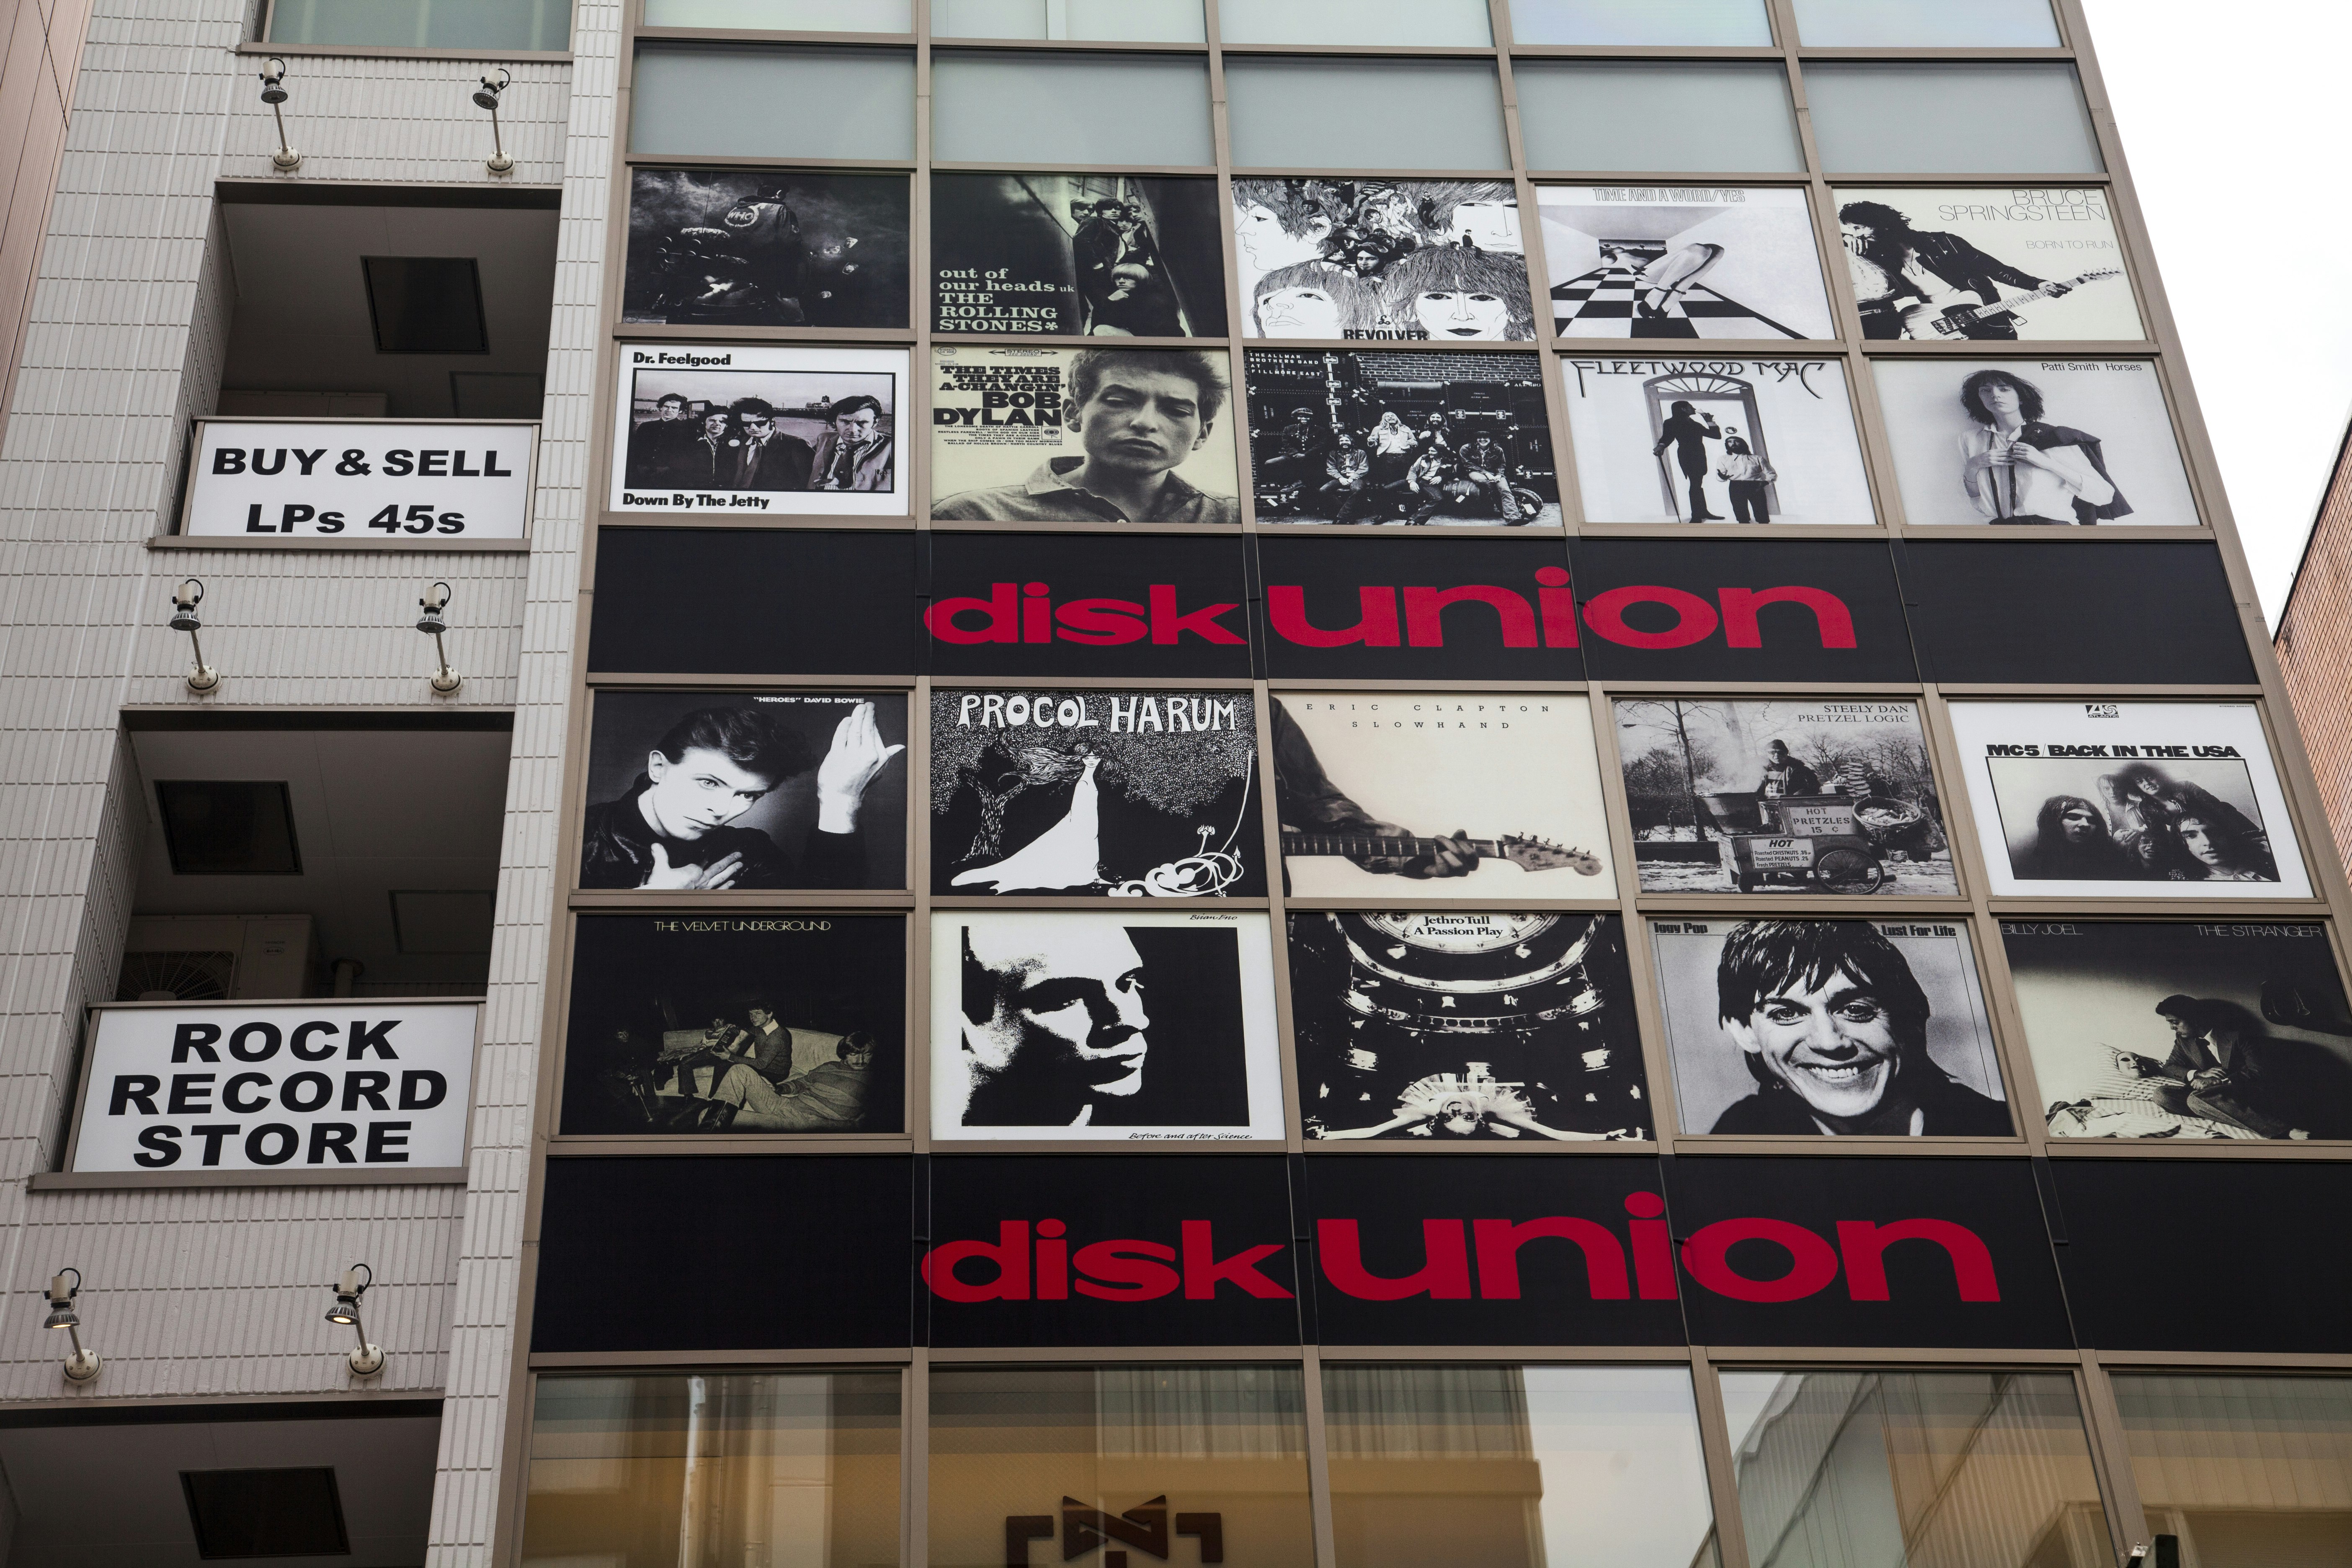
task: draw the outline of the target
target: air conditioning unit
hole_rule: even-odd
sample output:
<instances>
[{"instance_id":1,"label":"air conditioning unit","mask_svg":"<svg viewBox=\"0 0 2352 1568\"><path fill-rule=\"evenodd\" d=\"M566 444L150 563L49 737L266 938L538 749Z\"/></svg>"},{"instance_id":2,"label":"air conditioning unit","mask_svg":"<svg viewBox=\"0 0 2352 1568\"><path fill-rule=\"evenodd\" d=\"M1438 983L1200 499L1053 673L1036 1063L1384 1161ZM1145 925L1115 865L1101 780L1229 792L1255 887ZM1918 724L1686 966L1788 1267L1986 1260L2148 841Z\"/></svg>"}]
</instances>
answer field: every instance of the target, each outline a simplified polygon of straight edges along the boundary
<instances>
[{"instance_id":1,"label":"air conditioning unit","mask_svg":"<svg viewBox=\"0 0 2352 1568\"><path fill-rule=\"evenodd\" d=\"M116 993L117 1001L170 1001L292 999L313 994L319 964L316 933L309 914L152 916L132 917Z\"/></svg>"}]
</instances>

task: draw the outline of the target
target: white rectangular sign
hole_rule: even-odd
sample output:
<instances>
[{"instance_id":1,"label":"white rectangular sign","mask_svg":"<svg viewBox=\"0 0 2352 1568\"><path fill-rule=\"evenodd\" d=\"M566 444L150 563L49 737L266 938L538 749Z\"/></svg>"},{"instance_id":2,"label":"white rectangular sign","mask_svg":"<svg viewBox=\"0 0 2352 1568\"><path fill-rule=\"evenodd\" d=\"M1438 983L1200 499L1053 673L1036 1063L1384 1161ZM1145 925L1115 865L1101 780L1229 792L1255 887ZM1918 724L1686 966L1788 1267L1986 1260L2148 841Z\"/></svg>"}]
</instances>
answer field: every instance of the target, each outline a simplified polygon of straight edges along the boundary
<instances>
[{"instance_id":1,"label":"white rectangular sign","mask_svg":"<svg viewBox=\"0 0 2352 1568\"><path fill-rule=\"evenodd\" d=\"M97 1013L70 1164L74 1173L383 1170L458 1167L464 1163L478 1005L324 1002L104 1008Z\"/></svg>"},{"instance_id":2,"label":"white rectangular sign","mask_svg":"<svg viewBox=\"0 0 2352 1568\"><path fill-rule=\"evenodd\" d=\"M527 533L538 426L529 422L210 419L199 421L183 533L194 536L331 538L357 542L414 538L522 539Z\"/></svg>"}]
</instances>

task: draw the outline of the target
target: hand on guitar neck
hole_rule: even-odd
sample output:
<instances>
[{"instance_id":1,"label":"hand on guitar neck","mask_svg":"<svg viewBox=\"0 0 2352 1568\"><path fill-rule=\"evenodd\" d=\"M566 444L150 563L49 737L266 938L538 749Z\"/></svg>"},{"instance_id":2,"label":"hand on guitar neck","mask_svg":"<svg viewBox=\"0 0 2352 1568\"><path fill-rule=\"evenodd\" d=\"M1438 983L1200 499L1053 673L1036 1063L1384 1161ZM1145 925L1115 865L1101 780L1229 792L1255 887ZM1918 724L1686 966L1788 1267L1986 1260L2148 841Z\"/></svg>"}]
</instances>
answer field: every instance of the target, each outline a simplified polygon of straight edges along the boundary
<instances>
[{"instance_id":1,"label":"hand on guitar neck","mask_svg":"<svg viewBox=\"0 0 2352 1568\"><path fill-rule=\"evenodd\" d=\"M1423 837L1393 824L1368 821L1330 826L1311 833L1284 829L1281 846L1286 856L1339 856L1372 873L1423 879L1467 876L1482 859L1506 859L1528 872L1571 867L1585 877L1600 874L1601 859L1588 852L1524 837L1478 839L1458 829L1452 837Z\"/></svg>"},{"instance_id":2,"label":"hand on guitar neck","mask_svg":"<svg viewBox=\"0 0 2352 1568\"><path fill-rule=\"evenodd\" d=\"M2005 297L1989 305L1960 290L1942 290L1930 300L1898 308L1903 338L1927 341L1976 336L1972 329L1978 325L2013 321L2021 323L2021 308L2035 300L2061 296L2086 284L2122 276L2120 268L2096 268L2063 281L2046 281L2038 288Z\"/></svg>"}]
</instances>

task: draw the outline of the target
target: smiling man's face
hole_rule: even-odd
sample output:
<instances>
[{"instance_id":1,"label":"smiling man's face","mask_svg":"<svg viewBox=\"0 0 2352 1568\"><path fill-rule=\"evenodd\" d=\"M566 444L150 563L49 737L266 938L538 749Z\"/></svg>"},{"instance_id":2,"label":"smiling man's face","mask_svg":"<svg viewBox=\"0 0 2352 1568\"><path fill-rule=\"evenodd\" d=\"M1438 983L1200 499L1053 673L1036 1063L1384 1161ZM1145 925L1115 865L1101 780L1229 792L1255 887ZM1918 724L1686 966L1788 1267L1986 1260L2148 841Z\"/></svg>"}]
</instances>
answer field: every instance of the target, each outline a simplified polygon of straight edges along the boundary
<instances>
[{"instance_id":1,"label":"smiling man's face","mask_svg":"<svg viewBox=\"0 0 2352 1568\"><path fill-rule=\"evenodd\" d=\"M1890 1011L1864 984L1842 970L1813 988L1794 976L1761 999L1746 1021L1728 1024L1736 1041L1773 1078L1794 1092L1812 1111L1835 1120L1859 1119L1878 1109L1900 1069L1900 1048Z\"/></svg>"}]
</instances>

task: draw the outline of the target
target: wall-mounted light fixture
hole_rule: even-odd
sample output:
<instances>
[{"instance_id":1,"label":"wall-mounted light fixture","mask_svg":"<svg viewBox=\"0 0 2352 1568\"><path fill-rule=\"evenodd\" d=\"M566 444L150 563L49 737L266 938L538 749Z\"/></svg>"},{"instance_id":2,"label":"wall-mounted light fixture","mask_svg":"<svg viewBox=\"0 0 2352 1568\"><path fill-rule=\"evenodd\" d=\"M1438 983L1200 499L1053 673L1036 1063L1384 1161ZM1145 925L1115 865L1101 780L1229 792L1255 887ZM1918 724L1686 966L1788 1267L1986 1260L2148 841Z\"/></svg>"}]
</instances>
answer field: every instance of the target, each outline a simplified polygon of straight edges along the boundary
<instances>
[{"instance_id":1,"label":"wall-mounted light fixture","mask_svg":"<svg viewBox=\"0 0 2352 1568\"><path fill-rule=\"evenodd\" d=\"M429 679L430 688L439 695L453 695L462 688L463 677L451 668L446 658L442 639L446 627L443 616L452 597L450 586L445 582L436 582L428 586L419 603L422 614L415 625L416 630L434 638L438 669Z\"/></svg>"},{"instance_id":2,"label":"wall-mounted light fixture","mask_svg":"<svg viewBox=\"0 0 2352 1568\"><path fill-rule=\"evenodd\" d=\"M335 1304L325 1316L326 1321L353 1327L357 1341L355 1348L349 1352L346 1359L353 1375L371 1376L383 1371L386 1358L382 1349L367 1341L361 1315L361 1299L372 1283L372 1268L360 1262L348 1268L335 1290Z\"/></svg>"},{"instance_id":3,"label":"wall-mounted light fixture","mask_svg":"<svg viewBox=\"0 0 2352 1568\"><path fill-rule=\"evenodd\" d=\"M280 146L271 156L272 166L281 172L293 172L300 166L303 157L288 143L281 106L289 97L283 84L288 67L282 58L271 57L259 76L262 86L260 97L262 102L271 107L276 122Z\"/></svg>"},{"instance_id":4,"label":"wall-mounted light fixture","mask_svg":"<svg viewBox=\"0 0 2352 1568\"><path fill-rule=\"evenodd\" d=\"M44 1326L49 1329L65 1328L69 1333L72 1349L64 1364L64 1375L73 1383L88 1383L97 1378L100 1370L100 1357L82 1344L79 1334L80 1321L73 1306L82 1281L79 1269L68 1267L55 1274L48 1288L49 1311ZM68 1275L72 1277L71 1285L68 1284Z\"/></svg>"},{"instance_id":5,"label":"wall-mounted light fixture","mask_svg":"<svg viewBox=\"0 0 2352 1568\"><path fill-rule=\"evenodd\" d=\"M499 116L500 95L511 82L511 73L502 67L498 68L495 78L487 75L480 79L480 85L471 97L475 104L488 110L492 121L495 155L485 163L491 174L509 175L515 168L515 160L503 153Z\"/></svg>"},{"instance_id":6,"label":"wall-mounted light fixture","mask_svg":"<svg viewBox=\"0 0 2352 1568\"><path fill-rule=\"evenodd\" d=\"M194 662L185 678L189 690L202 694L216 690L220 683L219 673L204 662L198 633L203 626L196 609L204 595L204 587L200 580L190 579L183 582L173 593L174 612L168 623L170 629L186 632L191 637Z\"/></svg>"}]
</instances>

